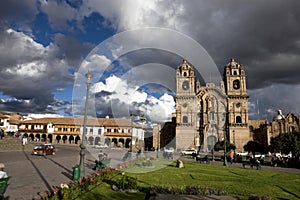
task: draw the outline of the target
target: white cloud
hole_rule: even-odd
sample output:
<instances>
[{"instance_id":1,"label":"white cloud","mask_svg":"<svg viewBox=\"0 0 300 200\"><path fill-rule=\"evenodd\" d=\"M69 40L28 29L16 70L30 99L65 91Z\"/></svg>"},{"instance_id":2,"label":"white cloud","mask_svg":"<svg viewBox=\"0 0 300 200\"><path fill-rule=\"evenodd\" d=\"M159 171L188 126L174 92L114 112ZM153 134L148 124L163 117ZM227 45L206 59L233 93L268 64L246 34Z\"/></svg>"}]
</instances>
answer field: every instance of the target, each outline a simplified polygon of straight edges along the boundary
<instances>
[{"instance_id":1,"label":"white cloud","mask_svg":"<svg viewBox=\"0 0 300 200\"><path fill-rule=\"evenodd\" d=\"M182 21L176 18L186 12L183 4L177 1L147 0L143 0L139 1L135 0L127 0L126 3L122 0L107 1L103 0L86 0L80 11L83 16L89 16L92 12L97 12L104 16L106 20L110 21L118 30L125 30L153 26L169 27L172 28L180 27Z\"/></svg>"},{"instance_id":2,"label":"white cloud","mask_svg":"<svg viewBox=\"0 0 300 200\"><path fill-rule=\"evenodd\" d=\"M33 119L48 118L60 118L64 116L57 114L37 114L31 113L26 117Z\"/></svg>"},{"instance_id":3,"label":"white cloud","mask_svg":"<svg viewBox=\"0 0 300 200\"><path fill-rule=\"evenodd\" d=\"M174 111L175 104L174 100L172 96L166 93L159 97L152 96L146 93L139 90L138 86L129 85L126 80L122 80L118 77L114 76L110 76L103 82L96 83L93 87L93 93L105 92L109 92L110 94L104 98L106 102L102 105L106 107L110 100L111 101L118 100L119 104L124 106L129 107L133 105L138 105L137 109L149 117L154 121L165 121L170 119L171 115ZM119 105L113 105L117 107Z\"/></svg>"}]
</instances>

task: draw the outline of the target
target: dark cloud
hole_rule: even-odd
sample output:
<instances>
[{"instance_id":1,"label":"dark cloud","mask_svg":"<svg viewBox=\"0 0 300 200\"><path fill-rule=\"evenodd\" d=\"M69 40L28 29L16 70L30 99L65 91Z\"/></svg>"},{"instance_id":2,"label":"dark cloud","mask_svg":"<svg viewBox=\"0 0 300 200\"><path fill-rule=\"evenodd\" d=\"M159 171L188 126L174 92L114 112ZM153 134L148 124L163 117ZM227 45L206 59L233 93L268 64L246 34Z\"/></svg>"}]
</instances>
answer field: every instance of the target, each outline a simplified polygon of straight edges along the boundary
<instances>
[{"instance_id":1,"label":"dark cloud","mask_svg":"<svg viewBox=\"0 0 300 200\"><path fill-rule=\"evenodd\" d=\"M18 23L18 21L21 22L19 21L33 20L37 12L37 9L36 0L21 0L23 1L15 0L7 0L9 1L2 0L4 1L0 1L0 18L2 22L8 20L14 20L15 23Z\"/></svg>"},{"instance_id":2,"label":"dark cloud","mask_svg":"<svg viewBox=\"0 0 300 200\"><path fill-rule=\"evenodd\" d=\"M259 99L260 115L264 117L277 108L285 109L299 114L298 106L299 98L295 91L299 92L300 34L300 1L296 0L254 0L250 1L234 0L221 1L217 0L188 0L144 1L141 5L135 2L113 1L58 1L12 0L0 2L0 91L5 95L16 98L18 100L2 102L1 106L9 110L15 106L24 111L53 112L59 110L60 105L69 115L71 109L67 102L58 102L52 94L59 89L72 86L73 77L69 74L70 69L76 71L85 55L97 44L85 43L83 38L77 39L76 30L85 32L86 36L96 37L82 24L96 12L104 18L99 21L110 24L109 30L115 26L117 32L125 30L151 26L174 29L191 37L197 41L206 49L217 65L222 75L224 67L232 56L245 67L250 98L250 104ZM120 63L132 70L136 66L144 66L143 71L135 71L139 84L155 81L160 85L172 90L175 81L173 76L165 75L171 71L154 71L150 63L160 64L173 69L182 62L182 58L169 52L159 50L145 49L130 53L120 58ZM45 14L52 29L59 33L51 33L52 41L49 45L44 46L35 41L29 26L37 15L39 11ZM114 72L124 75L125 72L112 65ZM98 114L113 112L99 107ZM151 85L148 90L154 92L158 87ZM21 34L8 29L23 30ZM284 100L280 99L281 95L290 96ZM99 97L98 100L102 105L104 100ZM251 108L257 109L255 102ZM120 114L128 111L120 109ZM117 106L124 107L120 101ZM70 35L64 35L65 31Z\"/></svg>"},{"instance_id":3,"label":"dark cloud","mask_svg":"<svg viewBox=\"0 0 300 200\"><path fill-rule=\"evenodd\" d=\"M83 58L95 47L95 44L85 43L80 42L76 39L74 37L70 37L59 33L60 34L55 34L53 42L59 47L60 53L58 56L60 56L63 58L65 58L68 63L77 70L79 67L81 63Z\"/></svg>"}]
</instances>

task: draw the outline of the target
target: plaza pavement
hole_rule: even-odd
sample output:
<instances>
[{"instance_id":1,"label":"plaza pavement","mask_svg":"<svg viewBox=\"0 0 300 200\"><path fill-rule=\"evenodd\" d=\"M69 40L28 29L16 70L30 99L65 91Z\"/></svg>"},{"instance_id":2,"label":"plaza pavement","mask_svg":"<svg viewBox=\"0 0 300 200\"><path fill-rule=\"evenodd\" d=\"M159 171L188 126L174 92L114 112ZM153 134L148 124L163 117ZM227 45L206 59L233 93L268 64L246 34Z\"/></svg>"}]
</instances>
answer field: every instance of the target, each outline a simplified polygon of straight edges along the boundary
<instances>
[{"instance_id":1,"label":"plaza pavement","mask_svg":"<svg viewBox=\"0 0 300 200\"><path fill-rule=\"evenodd\" d=\"M73 157L68 158L70 159L60 158L52 161L51 167L55 169L60 171L60 176L53 176L53 171L47 170L42 170L37 166L39 162L33 163L31 160L27 158L27 162L22 163L22 167L18 162L12 163L8 163L6 166L8 174L13 177L18 177L18 180L14 179L10 180L8 188L4 196L9 196L9 200L28 200L33 199L33 197L37 196L37 192L44 192L45 185L49 190L53 186L58 186L62 183L68 183L72 181L72 168L74 165L74 160L78 160L78 156ZM149 199L154 200L179 199L192 200L209 199L232 200L237 198L226 196L212 196L208 197L198 196L173 196L160 194L155 197L152 197ZM279 172L284 172L289 173L300 174L300 170L291 168L285 168L266 166L262 166L262 170L269 170ZM94 172L90 166L93 166L94 162L94 157L87 153L86 158L86 166L86 175L90 174ZM229 162L228 167L242 167L242 163L236 163L230 164ZM219 161L211 161L210 164L223 165L223 162ZM193 160L190 158L182 157L179 159L186 160ZM20 151L20 156L27 156L24 152ZM24 185L26 182L31 184Z\"/></svg>"}]
</instances>

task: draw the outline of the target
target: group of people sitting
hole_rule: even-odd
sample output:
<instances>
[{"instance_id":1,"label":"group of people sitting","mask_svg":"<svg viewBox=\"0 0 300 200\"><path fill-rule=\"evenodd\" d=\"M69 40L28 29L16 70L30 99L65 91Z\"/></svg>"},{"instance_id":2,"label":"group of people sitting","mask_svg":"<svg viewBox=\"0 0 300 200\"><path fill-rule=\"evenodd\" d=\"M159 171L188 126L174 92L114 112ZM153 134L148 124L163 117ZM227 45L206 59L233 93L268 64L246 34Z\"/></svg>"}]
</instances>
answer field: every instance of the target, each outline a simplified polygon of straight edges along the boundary
<instances>
[{"instance_id":1,"label":"group of people sitting","mask_svg":"<svg viewBox=\"0 0 300 200\"><path fill-rule=\"evenodd\" d=\"M0 163L0 179L5 178L9 177L8 176L6 172L4 171L5 165L2 163Z\"/></svg>"},{"instance_id":2,"label":"group of people sitting","mask_svg":"<svg viewBox=\"0 0 300 200\"><path fill-rule=\"evenodd\" d=\"M104 151L100 150L98 154L98 161L100 161L100 162L108 158L108 154L102 152Z\"/></svg>"}]
</instances>

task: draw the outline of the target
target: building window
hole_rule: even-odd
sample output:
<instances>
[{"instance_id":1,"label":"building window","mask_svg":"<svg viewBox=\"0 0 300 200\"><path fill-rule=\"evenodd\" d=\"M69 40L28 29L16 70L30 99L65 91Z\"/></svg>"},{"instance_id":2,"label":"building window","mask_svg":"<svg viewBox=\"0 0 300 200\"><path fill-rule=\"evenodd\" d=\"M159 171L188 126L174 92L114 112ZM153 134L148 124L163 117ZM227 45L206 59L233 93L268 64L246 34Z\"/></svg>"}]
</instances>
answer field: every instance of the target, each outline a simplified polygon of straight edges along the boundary
<instances>
[{"instance_id":1,"label":"building window","mask_svg":"<svg viewBox=\"0 0 300 200\"><path fill-rule=\"evenodd\" d=\"M183 116L183 123L186 123L184 124L188 123L188 117L187 116Z\"/></svg>"},{"instance_id":2,"label":"building window","mask_svg":"<svg viewBox=\"0 0 300 200\"><path fill-rule=\"evenodd\" d=\"M90 133L93 133L93 128L90 128Z\"/></svg>"},{"instance_id":3,"label":"building window","mask_svg":"<svg viewBox=\"0 0 300 200\"><path fill-rule=\"evenodd\" d=\"M98 129L98 135L101 135L102 131L101 129Z\"/></svg>"},{"instance_id":4,"label":"building window","mask_svg":"<svg viewBox=\"0 0 300 200\"><path fill-rule=\"evenodd\" d=\"M236 80L233 81L233 88L235 89L239 89L240 87L240 81L236 79Z\"/></svg>"},{"instance_id":5,"label":"building window","mask_svg":"<svg viewBox=\"0 0 300 200\"><path fill-rule=\"evenodd\" d=\"M209 115L210 121L213 121L214 119L214 112L210 112Z\"/></svg>"},{"instance_id":6,"label":"building window","mask_svg":"<svg viewBox=\"0 0 300 200\"><path fill-rule=\"evenodd\" d=\"M236 123L242 123L242 121L241 116L237 116L236 119Z\"/></svg>"}]
</instances>

